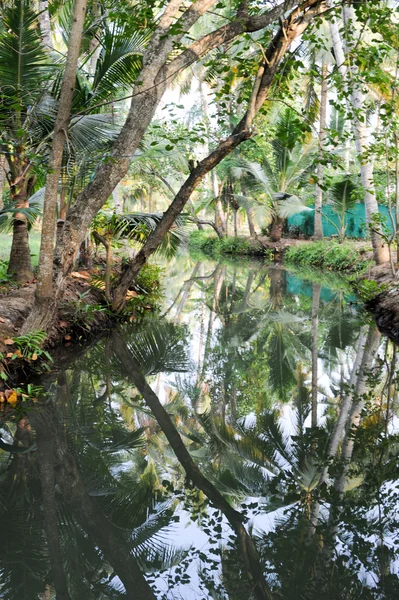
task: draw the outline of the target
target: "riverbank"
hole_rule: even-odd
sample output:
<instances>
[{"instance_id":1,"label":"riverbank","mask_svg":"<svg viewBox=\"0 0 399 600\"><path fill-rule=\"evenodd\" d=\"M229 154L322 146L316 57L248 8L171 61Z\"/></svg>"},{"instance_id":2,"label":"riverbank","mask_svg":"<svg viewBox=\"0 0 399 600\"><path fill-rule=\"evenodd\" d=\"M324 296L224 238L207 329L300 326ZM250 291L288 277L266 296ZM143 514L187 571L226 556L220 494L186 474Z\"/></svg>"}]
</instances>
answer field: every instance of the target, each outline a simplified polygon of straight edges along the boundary
<instances>
[{"instance_id":1,"label":"riverbank","mask_svg":"<svg viewBox=\"0 0 399 600\"><path fill-rule=\"evenodd\" d=\"M370 242L366 241L350 240L340 243L336 240L310 241L286 238L277 243L260 236L256 239L241 237L236 238L228 237L222 239L199 232L195 232L190 236L189 247L191 252L203 253L206 257L217 259L223 256L254 256L292 266L299 266L338 273L345 278L368 310L372 312L381 331L399 343L399 280L392 275L390 264L375 266Z\"/></svg>"},{"instance_id":2,"label":"riverbank","mask_svg":"<svg viewBox=\"0 0 399 600\"><path fill-rule=\"evenodd\" d=\"M116 321L133 321L144 313L158 307L162 296L161 283L161 268L154 265L146 265L142 270L133 288L127 291L127 303L123 314L117 317L109 311L104 296L104 265L99 261L93 268L74 271L67 280L65 293L52 327L46 336L41 332L36 332L23 336L19 335L20 330L34 304L35 282L21 286L10 282L4 282L0 289L0 376L6 381L6 375L27 364L40 369L40 361L48 359L48 355L42 351L44 337L46 338L45 347L46 351L60 345L68 347L78 343L86 342L114 326ZM114 266L115 271L121 268L120 261L117 261Z\"/></svg>"}]
</instances>

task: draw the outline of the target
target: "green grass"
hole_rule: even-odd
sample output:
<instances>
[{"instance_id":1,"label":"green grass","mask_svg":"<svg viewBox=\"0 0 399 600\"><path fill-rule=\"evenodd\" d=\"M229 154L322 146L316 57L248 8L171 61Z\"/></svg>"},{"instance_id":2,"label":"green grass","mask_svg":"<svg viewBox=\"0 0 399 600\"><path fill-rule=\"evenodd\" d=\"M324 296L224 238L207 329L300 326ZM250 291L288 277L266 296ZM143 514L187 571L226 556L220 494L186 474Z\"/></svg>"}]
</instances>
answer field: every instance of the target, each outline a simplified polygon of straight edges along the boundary
<instances>
[{"instance_id":1,"label":"green grass","mask_svg":"<svg viewBox=\"0 0 399 600\"><path fill-rule=\"evenodd\" d=\"M33 266L37 266L39 259L40 243L40 239L41 233L36 230L32 230L29 236L31 253L32 257L32 262ZM4 261L8 262L11 248L12 240L12 233L0 233L0 261Z\"/></svg>"},{"instance_id":2,"label":"green grass","mask_svg":"<svg viewBox=\"0 0 399 600\"><path fill-rule=\"evenodd\" d=\"M357 248L354 243L348 241L343 243L335 241L315 241L288 248L284 255L284 262L334 271L344 273L348 273L359 274L365 272L372 264L373 262L363 257L364 250Z\"/></svg>"}]
</instances>

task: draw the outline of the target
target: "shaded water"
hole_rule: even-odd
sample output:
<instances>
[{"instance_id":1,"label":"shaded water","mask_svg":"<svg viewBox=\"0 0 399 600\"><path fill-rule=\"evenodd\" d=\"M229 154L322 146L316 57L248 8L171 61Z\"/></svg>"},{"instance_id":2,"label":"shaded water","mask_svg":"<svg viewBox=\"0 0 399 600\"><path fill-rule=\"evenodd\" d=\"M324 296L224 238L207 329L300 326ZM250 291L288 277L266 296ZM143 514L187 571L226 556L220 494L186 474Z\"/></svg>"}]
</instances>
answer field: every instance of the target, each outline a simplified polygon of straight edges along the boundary
<instances>
[{"instance_id":1,"label":"shaded water","mask_svg":"<svg viewBox=\"0 0 399 600\"><path fill-rule=\"evenodd\" d=\"M181 257L169 265L162 314L145 318L141 323L122 326L94 345L58 360L53 371L40 379L46 393L26 416L21 412L3 420L1 434L4 441L32 449L25 453L0 452L0 597L7 600L155 598L180 599L361 599L398 598L398 406L395 346L379 334L371 318L357 311L356 301L340 278L268 267L256 263L214 264Z\"/></svg>"}]
</instances>

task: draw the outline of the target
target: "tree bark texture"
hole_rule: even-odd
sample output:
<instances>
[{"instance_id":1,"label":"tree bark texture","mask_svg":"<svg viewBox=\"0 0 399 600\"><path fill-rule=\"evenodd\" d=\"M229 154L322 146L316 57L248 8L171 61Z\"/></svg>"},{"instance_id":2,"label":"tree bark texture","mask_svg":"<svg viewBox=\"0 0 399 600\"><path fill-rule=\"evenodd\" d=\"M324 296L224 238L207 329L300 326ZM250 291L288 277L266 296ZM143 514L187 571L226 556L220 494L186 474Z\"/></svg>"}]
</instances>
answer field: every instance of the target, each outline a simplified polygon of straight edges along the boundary
<instances>
[{"instance_id":1,"label":"tree bark texture","mask_svg":"<svg viewBox=\"0 0 399 600\"><path fill-rule=\"evenodd\" d=\"M3 192L6 179L7 161L5 155L1 154L0 155L0 210L2 210L4 206L3 199Z\"/></svg>"},{"instance_id":2,"label":"tree bark texture","mask_svg":"<svg viewBox=\"0 0 399 600\"><path fill-rule=\"evenodd\" d=\"M48 0L39 0L39 17L40 31L43 42L47 51L51 52L54 51L54 46L52 38L51 24L48 6L49 3Z\"/></svg>"},{"instance_id":3,"label":"tree bark texture","mask_svg":"<svg viewBox=\"0 0 399 600\"><path fill-rule=\"evenodd\" d=\"M323 157L326 132L325 133L326 123L328 85L328 65L324 63L322 65L322 78L321 85L319 127L318 146L319 144L319 160L317 166L317 181L315 193L315 204L314 227L314 235L315 239L323 239L322 213L322 208L323 192L322 187L324 179L324 165L320 162Z\"/></svg>"},{"instance_id":4,"label":"tree bark texture","mask_svg":"<svg viewBox=\"0 0 399 600\"><path fill-rule=\"evenodd\" d=\"M54 127L54 133L49 162L50 173L47 178L43 210L43 218L38 280L36 293L39 300L48 300L52 293L52 281L54 250L54 242L56 218L58 185L66 136L66 132L69 125L72 101L75 86L77 65L79 56L87 4L87 0L76 0L65 69L61 90L57 116Z\"/></svg>"},{"instance_id":5,"label":"tree bark texture","mask_svg":"<svg viewBox=\"0 0 399 600\"><path fill-rule=\"evenodd\" d=\"M13 217L13 226L12 243L7 272L14 280L20 283L24 283L32 281L33 277L33 273L30 252L28 226L28 222L26 216L22 213L16 212ZM27 192L22 192L14 197L14 206L16 209L29 207L29 201Z\"/></svg>"},{"instance_id":6,"label":"tree bark texture","mask_svg":"<svg viewBox=\"0 0 399 600\"><path fill-rule=\"evenodd\" d=\"M270 232L270 237L271 241L275 242L279 242L280 241L282 236L283 220L282 218L278 216L274 216L272 222Z\"/></svg>"}]
</instances>

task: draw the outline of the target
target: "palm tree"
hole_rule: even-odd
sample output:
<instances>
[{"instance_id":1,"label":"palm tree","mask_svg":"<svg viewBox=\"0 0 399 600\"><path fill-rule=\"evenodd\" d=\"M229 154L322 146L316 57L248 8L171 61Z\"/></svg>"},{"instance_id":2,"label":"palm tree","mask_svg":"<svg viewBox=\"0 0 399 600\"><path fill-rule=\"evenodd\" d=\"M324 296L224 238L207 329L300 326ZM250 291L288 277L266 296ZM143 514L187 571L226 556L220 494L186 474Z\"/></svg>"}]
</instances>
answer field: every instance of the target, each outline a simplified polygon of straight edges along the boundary
<instances>
[{"instance_id":1,"label":"palm tree","mask_svg":"<svg viewBox=\"0 0 399 600\"><path fill-rule=\"evenodd\" d=\"M306 175L313 170L315 145L312 141L301 143L299 139L300 135L298 120L292 109L287 109L278 116L275 126L275 136L271 143L272 150L271 157L264 157L262 163L254 163L242 158L240 165L235 170L237 177L245 177L248 192L251 196L251 201L255 214L262 215L263 219L270 225L270 236L272 241L280 241L282 234L284 219L303 210L310 210L305 201L296 196L302 186L306 184Z\"/></svg>"},{"instance_id":2,"label":"palm tree","mask_svg":"<svg viewBox=\"0 0 399 600\"><path fill-rule=\"evenodd\" d=\"M2 11L3 27L0 33L0 83L3 89L1 119L2 131L0 150L5 157L9 168L8 175L12 204L13 240L8 271L21 281L29 280L33 278L28 238L29 199L40 176L43 180L55 120L62 76L62 64L54 62L54 57L45 50L37 25L38 15L27 0L15 0ZM113 122L113 115L104 113L103 104L122 96L133 82L141 66L141 57L148 37L146 32L136 32L126 39L124 27L118 23L109 23L101 21L103 29L100 55L93 75L84 71L85 56L81 61L81 67L77 75L72 106L72 113L63 160L62 179L65 197L66 187L71 201L89 180L97 163L119 131ZM60 21L63 34L68 31L70 17L66 13Z\"/></svg>"},{"instance_id":3,"label":"palm tree","mask_svg":"<svg viewBox=\"0 0 399 600\"><path fill-rule=\"evenodd\" d=\"M347 176L336 181L329 187L329 198L331 201L333 209L339 221L338 231L339 239L344 240L346 229L346 225L345 221L348 211L356 205L359 188L350 176Z\"/></svg>"},{"instance_id":4,"label":"palm tree","mask_svg":"<svg viewBox=\"0 0 399 600\"><path fill-rule=\"evenodd\" d=\"M37 175L38 157L32 155L32 146L39 150L40 142L51 132L51 116L45 92L49 77L54 74L54 67L44 49L37 26L37 16L27 0L17 0L3 9L2 14L3 26L0 35L0 83L2 88L1 103L1 138L0 151L6 158L8 169L7 176L11 198L15 212L13 220L13 239L8 272L21 281L31 280L33 276L28 238L28 221L26 213Z\"/></svg>"}]
</instances>

